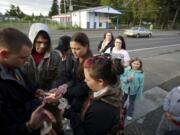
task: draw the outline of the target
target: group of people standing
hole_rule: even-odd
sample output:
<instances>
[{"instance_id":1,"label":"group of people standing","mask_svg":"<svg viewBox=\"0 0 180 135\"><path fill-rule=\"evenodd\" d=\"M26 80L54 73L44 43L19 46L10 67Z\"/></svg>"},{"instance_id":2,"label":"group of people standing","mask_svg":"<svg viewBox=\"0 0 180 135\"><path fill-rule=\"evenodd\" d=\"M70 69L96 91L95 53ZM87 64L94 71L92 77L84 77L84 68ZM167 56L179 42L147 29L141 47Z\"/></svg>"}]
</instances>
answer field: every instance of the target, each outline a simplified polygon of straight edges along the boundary
<instances>
[{"instance_id":1,"label":"group of people standing","mask_svg":"<svg viewBox=\"0 0 180 135\"><path fill-rule=\"evenodd\" d=\"M104 36L104 37L103 41L101 41L98 47L98 51L101 53L110 54L113 60L114 59L120 59L123 67L124 69L124 73L119 75L118 78L119 76L120 87L123 93L123 109L127 110L127 120L132 120L134 109L135 104L135 100L142 97L143 95L144 75L143 71L142 62L138 57L130 59L130 56L127 50L126 49L126 45L125 41L123 37L119 35L114 39L114 37L112 33L110 32L106 32ZM127 103L128 101L128 105L127 107Z\"/></svg>"},{"instance_id":2,"label":"group of people standing","mask_svg":"<svg viewBox=\"0 0 180 135\"><path fill-rule=\"evenodd\" d=\"M132 58L131 60L127 50L126 49L126 45L123 37L121 36L117 36L114 40L114 35L110 32L106 32L104 35L104 39L99 43L98 49L99 53L106 53L110 54L112 58L120 58L124 67L124 73L120 75L120 86L123 93L122 104L123 102L123 110L127 111L127 120L132 120L135 104L135 100L140 98L143 96L144 74L143 75L142 61L138 58ZM163 109L164 113L159 124L157 128L156 134L159 135L179 135L180 133L180 86L173 88L167 95L164 100L163 105ZM128 104L127 102L128 99Z\"/></svg>"},{"instance_id":3,"label":"group of people standing","mask_svg":"<svg viewBox=\"0 0 180 135\"><path fill-rule=\"evenodd\" d=\"M139 58L131 59L126 49L124 38L121 36L117 36L114 41L113 34L110 32L105 33L103 41L99 44L98 49L100 55L93 56L93 55L90 49L90 44L88 36L82 32L77 32L71 36L62 36L59 40L58 45L54 50L52 47L50 33L47 25L40 23L34 23L29 30L29 37L15 28L7 28L0 30L0 122L0 134L7 135L36 135L40 134L43 128L50 127L46 134L53 135L63 135L62 121L63 117L69 119L74 135L110 135L123 134L121 128L124 118L121 112L127 109L127 119L131 120L133 116L134 106L135 99L141 96L143 91L144 77L142 66L142 62ZM66 98L69 105L62 108L58 108L59 104L59 99ZM124 105L128 98L129 102L129 107L124 106ZM118 59L122 62L119 65L114 61Z\"/></svg>"}]
</instances>

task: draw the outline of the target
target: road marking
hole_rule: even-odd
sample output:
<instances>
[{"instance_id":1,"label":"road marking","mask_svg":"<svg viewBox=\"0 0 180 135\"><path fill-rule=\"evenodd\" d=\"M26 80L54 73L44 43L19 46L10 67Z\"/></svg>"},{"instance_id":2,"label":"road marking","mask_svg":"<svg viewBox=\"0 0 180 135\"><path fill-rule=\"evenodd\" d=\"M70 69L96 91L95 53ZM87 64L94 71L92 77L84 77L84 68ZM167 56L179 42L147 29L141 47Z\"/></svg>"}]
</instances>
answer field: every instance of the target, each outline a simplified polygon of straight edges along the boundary
<instances>
[{"instance_id":1,"label":"road marking","mask_svg":"<svg viewBox=\"0 0 180 135\"><path fill-rule=\"evenodd\" d=\"M157 47L147 48L136 49L132 50L128 50L128 52L142 51L150 50L154 49L165 48L175 46L179 46L180 44L175 44L173 45L169 45Z\"/></svg>"}]
</instances>

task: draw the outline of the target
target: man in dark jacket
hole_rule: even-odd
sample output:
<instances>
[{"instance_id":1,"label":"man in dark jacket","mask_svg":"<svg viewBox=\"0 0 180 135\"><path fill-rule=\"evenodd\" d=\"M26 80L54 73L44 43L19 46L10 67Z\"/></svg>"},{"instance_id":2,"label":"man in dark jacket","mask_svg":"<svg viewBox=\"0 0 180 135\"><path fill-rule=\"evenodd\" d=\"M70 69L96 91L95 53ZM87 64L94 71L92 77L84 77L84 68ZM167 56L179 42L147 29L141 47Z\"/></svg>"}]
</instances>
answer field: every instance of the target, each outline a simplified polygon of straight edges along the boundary
<instances>
[{"instance_id":1,"label":"man in dark jacket","mask_svg":"<svg viewBox=\"0 0 180 135\"><path fill-rule=\"evenodd\" d=\"M32 44L26 35L19 31L15 29L11 28L7 28L0 30L0 135L20 135L39 134L39 130L42 126L44 121L50 122L54 122L54 117L47 110L43 109L43 105L39 105L41 104L40 100L36 99L33 94L27 89L25 81L21 72L18 67L23 65L30 55L32 48Z\"/></svg>"}]
</instances>

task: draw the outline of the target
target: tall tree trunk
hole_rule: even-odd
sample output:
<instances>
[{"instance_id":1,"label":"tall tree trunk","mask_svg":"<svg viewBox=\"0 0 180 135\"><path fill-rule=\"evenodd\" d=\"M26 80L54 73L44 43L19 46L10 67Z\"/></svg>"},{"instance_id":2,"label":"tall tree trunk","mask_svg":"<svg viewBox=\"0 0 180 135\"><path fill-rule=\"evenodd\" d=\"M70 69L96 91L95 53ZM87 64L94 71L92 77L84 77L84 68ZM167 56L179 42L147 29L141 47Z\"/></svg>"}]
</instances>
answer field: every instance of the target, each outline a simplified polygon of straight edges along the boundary
<instances>
[{"instance_id":1,"label":"tall tree trunk","mask_svg":"<svg viewBox=\"0 0 180 135\"><path fill-rule=\"evenodd\" d=\"M180 5L178 8L177 6L176 13L175 14L171 25L171 29L173 29L176 21L176 19L180 9Z\"/></svg>"}]
</instances>

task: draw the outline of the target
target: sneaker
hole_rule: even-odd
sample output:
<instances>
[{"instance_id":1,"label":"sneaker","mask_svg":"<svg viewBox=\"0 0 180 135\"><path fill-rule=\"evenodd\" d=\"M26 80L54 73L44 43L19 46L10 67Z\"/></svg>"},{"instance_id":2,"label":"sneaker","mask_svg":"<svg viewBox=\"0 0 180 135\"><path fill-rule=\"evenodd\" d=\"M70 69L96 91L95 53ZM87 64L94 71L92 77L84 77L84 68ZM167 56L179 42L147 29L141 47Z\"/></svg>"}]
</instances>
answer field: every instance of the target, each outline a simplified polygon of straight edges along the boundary
<instances>
[{"instance_id":1,"label":"sneaker","mask_svg":"<svg viewBox=\"0 0 180 135\"><path fill-rule=\"evenodd\" d=\"M127 116L127 120L129 121L133 119L132 118L131 116Z\"/></svg>"}]
</instances>

